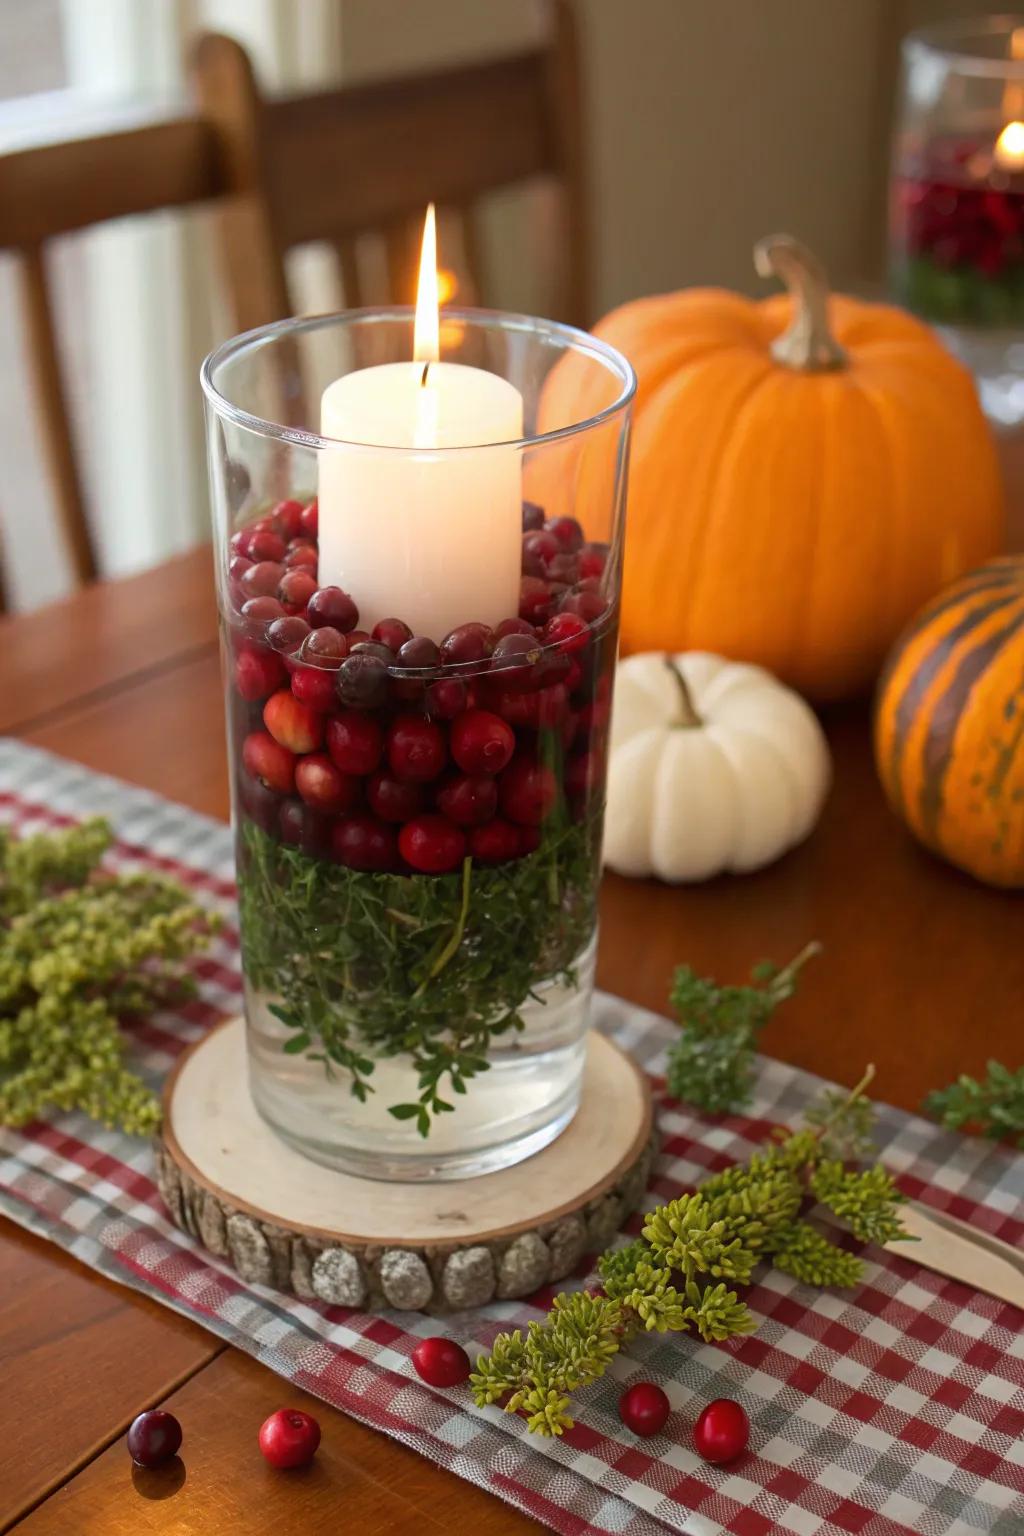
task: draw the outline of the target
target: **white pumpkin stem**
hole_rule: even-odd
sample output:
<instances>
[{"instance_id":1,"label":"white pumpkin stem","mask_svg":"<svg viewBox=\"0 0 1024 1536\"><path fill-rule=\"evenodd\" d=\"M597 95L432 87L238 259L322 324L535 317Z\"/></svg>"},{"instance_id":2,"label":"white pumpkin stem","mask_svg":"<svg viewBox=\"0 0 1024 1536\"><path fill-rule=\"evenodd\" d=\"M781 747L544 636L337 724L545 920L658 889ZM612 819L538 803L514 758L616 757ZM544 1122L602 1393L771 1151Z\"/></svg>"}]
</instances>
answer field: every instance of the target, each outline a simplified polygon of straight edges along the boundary
<instances>
[{"instance_id":1,"label":"white pumpkin stem","mask_svg":"<svg viewBox=\"0 0 1024 1536\"><path fill-rule=\"evenodd\" d=\"M676 665L672 656L666 654L664 660L676 683L680 694L680 710L682 718L678 723L678 728L691 729L703 727L704 722L695 707L689 687L682 672Z\"/></svg>"},{"instance_id":2,"label":"white pumpkin stem","mask_svg":"<svg viewBox=\"0 0 1024 1536\"><path fill-rule=\"evenodd\" d=\"M778 234L761 239L754 247L754 265L759 275L765 278L776 277L785 284L793 303L793 317L787 329L774 339L770 348L773 358L782 365L801 371L831 371L847 366L848 356L833 336L828 321L829 284L824 269L813 254L799 241L787 234Z\"/></svg>"}]
</instances>

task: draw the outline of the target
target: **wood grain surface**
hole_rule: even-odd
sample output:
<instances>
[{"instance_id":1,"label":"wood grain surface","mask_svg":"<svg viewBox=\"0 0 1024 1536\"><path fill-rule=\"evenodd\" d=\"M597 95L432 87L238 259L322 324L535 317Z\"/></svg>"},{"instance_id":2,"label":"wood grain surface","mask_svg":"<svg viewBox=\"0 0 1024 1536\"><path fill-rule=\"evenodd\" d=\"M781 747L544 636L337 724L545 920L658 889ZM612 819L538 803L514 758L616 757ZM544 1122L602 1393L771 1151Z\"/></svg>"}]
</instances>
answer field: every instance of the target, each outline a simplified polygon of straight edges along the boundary
<instances>
[{"instance_id":1,"label":"wood grain surface","mask_svg":"<svg viewBox=\"0 0 1024 1536\"><path fill-rule=\"evenodd\" d=\"M37 1504L18 1529L30 1533L107 1533L299 1536L331 1521L361 1532L430 1530L456 1522L490 1532L530 1529L532 1524L489 1496L319 1403L312 1406L324 1427L324 1451L310 1473L282 1479L265 1471L254 1448L258 1425L282 1401L303 1401L267 1370L217 1343L212 1336L128 1291L121 1291L5 1221L0 1227L0 1532ZM603 887L600 985L663 1012L672 969L681 959L725 979L740 979L759 956L787 959L814 936L826 949L804 975L800 993L772 1022L765 1046L773 1054L839 1080L853 1081L867 1059L877 1062L879 1096L913 1109L925 1091L995 1055L1017 1063L1024 974L1020 897L987 890L919 851L886 810L871 764L865 706L837 712L826 720L837 779L822 821L810 841L766 872L683 890L607 877ZM209 553L200 550L139 578L91 590L36 614L0 622L0 728L222 818L227 812L227 780ZM183 1483L134 1481L120 1435L132 1414L169 1396L186 1427ZM1024 518L1017 516L1013 548L1024 544Z\"/></svg>"}]
</instances>

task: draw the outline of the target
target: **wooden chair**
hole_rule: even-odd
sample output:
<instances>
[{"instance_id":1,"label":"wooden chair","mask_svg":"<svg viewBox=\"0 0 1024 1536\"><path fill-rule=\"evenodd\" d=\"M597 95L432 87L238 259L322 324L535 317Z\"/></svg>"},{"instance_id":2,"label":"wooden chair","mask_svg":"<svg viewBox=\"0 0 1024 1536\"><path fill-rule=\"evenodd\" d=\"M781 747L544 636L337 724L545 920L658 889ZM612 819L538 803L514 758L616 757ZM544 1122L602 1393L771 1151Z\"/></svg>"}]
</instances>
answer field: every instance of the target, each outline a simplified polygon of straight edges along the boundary
<instances>
[{"instance_id":1,"label":"wooden chair","mask_svg":"<svg viewBox=\"0 0 1024 1536\"><path fill-rule=\"evenodd\" d=\"M558 317L584 325L589 317L580 96L574 21L570 0L548 0L548 33L538 48L492 61L307 95L267 100L259 93L248 57L236 41L212 33L200 39L194 58L194 79L200 110L217 134L221 179L233 198L217 219L236 329L243 330L292 314L285 277L284 254L297 244L327 240L337 252L349 307L364 303L355 238L371 230L385 236L392 299L411 303L423 210L434 199L441 214L458 223L474 295L486 292L474 222L475 203L486 192L541 176L554 179L560 190L562 251L566 261Z\"/></svg>"},{"instance_id":2,"label":"wooden chair","mask_svg":"<svg viewBox=\"0 0 1024 1536\"><path fill-rule=\"evenodd\" d=\"M50 115L48 126L16 147L4 151L0 133L0 247L15 253L31 388L37 410L44 456L53 485L59 523L77 583L85 584L97 575L94 541L88 523L64 389L45 256L47 241L110 219L192 204L214 197L219 190L214 130L195 118L162 119L149 114L120 113L68 136L68 119Z\"/></svg>"}]
</instances>

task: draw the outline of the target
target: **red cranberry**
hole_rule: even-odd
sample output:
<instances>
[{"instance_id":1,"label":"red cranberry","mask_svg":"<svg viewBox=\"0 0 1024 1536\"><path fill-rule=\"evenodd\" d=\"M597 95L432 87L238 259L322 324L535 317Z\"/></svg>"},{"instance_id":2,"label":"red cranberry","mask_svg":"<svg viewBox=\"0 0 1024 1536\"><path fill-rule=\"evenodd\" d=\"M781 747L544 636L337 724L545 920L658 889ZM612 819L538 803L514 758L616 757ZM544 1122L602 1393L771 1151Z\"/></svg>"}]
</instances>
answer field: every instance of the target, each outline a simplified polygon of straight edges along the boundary
<instances>
[{"instance_id":1,"label":"red cranberry","mask_svg":"<svg viewBox=\"0 0 1024 1536\"><path fill-rule=\"evenodd\" d=\"M551 768L523 756L513 760L503 774L500 783L500 802L502 811L511 820L524 826L539 826L551 812L557 800L557 782Z\"/></svg>"},{"instance_id":2,"label":"red cranberry","mask_svg":"<svg viewBox=\"0 0 1024 1536\"><path fill-rule=\"evenodd\" d=\"M279 809L281 805L281 794L249 772L238 775L237 786L239 805L247 817L269 834L274 835L279 831ZM275 750L284 751L274 743Z\"/></svg>"},{"instance_id":3,"label":"red cranberry","mask_svg":"<svg viewBox=\"0 0 1024 1536\"><path fill-rule=\"evenodd\" d=\"M393 664L395 658L388 647L379 642L367 640L353 641L350 637L348 641L350 653L373 658L379 661L386 666Z\"/></svg>"},{"instance_id":4,"label":"red cranberry","mask_svg":"<svg viewBox=\"0 0 1024 1536\"><path fill-rule=\"evenodd\" d=\"M354 629L358 621L358 610L352 598L338 586L325 586L318 588L309 600L306 615L313 628L329 625L345 633Z\"/></svg>"},{"instance_id":5,"label":"red cranberry","mask_svg":"<svg viewBox=\"0 0 1024 1536\"><path fill-rule=\"evenodd\" d=\"M293 753L306 753L316 751L324 739L324 724L322 715L309 705L300 701L290 690L282 689L270 698L264 708L263 716L265 726L275 740Z\"/></svg>"},{"instance_id":6,"label":"red cranberry","mask_svg":"<svg viewBox=\"0 0 1024 1536\"><path fill-rule=\"evenodd\" d=\"M232 534L229 541L229 547L234 555L245 556L248 550L251 528L241 528Z\"/></svg>"},{"instance_id":7,"label":"red cranberry","mask_svg":"<svg viewBox=\"0 0 1024 1536\"><path fill-rule=\"evenodd\" d=\"M513 617L502 620L494 629L491 641L492 652L499 641L510 635L515 634L525 635L536 641L536 632L533 626L527 621L519 617Z\"/></svg>"},{"instance_id":8,"label":"red cranberry","mask_svg":"<svg viewBox=\"0 0 1024 1536\"><path fill-rule=\"evenodd\" d=\"M508 724L496 714L482 710L470 710L456 718L451 725L450 740L452 756L463 771L470 774L486 773L497 774L510 762L515 746L515 736Z\"/></svg>"},{"instance_id":9,"label":"red cranberry","mask_svg":"<svg viewBox=\"0 0 1024 1536\"><path fill-rule=\"evenodd\" d=\"M438 874L450 872L460 865L465 855L465 837L462 831L442 816L422 815L403 826L399 835L399 850L406 863L421 873Z\"/></svg>"},{"instance_id":10,"label":"red cranberry","mask_svg":"<svg viewBox=\"0 0 1024 1536\"><path fill-rule=\"evenodd\" d=\"M537 850L540 846L541 836L539 828L528 826L519 826L521 842L520 854L527 855Z\"/></svg>"},{"instance_id":11,"label":"red cranberry","mask_svg":"<svg viewBox=\"0 0 1024 1536\"><path fill-rule=\"evenodd\" d=\"M545 574L550 582L558 582L568 586L576 583L579 577L579 561L577 556L563 552L548 562L547 569Z\"/></svg>"},{"instance_id":12,"label":"red cranberry","mask_svg":"<svg viewBox=\"0 0 1024 1536\"><path fill-rule=\"evenodd\" d=\"M522 550L525 558L536 557L544 567L563 550L559 540L553 534L546 530L540 530L525 534L522 543Z\"/></svg>"},{"instance_id":13,"label":"red cranberry","mask_svg":"<svg viewBox=\"0 0 1024 1536\"><path fill-rule=\"evenodd\" d=\"M454 1341L440 1336L424 1338L418 1342L412 1352L412 1361L417 1374L430 1385L441 1388L456 1386L467 1380L471 1370L471 1362L465 1350Z\"/></svg>"},{"instance_id":14,"label":"red cranberry","mask_svg":"<svg viewBox=\"0 0 1024 1536\"><path fill-rule=\"evenodd\" d=\"M545 645L557 645L560 651L573 652L585 648L589 639L589 632L586 622L579 614L569 611L563 611L554 615L547 621L542 634L542 639Z\"/></svg>"},{"instance_id":15,"label":"red cranberry","mask_svg":"<svg viewBox=\"0 0 1024 1536\"><path fill-rule=\"evenodd\" d=\"M370 642L371 637L365 630L356 629L348 632L347 637L350 651L358 645L366 644Z\"/></svg>"},{"instance_id":16,"label":"red cranberry","mask_svg":"<svg viewBox=\"0 0 1024 1536\"><path fill-rule=\"evenodd\" d=\"M583 588L578 585L575 589L565 594L558 603L560 612L578 615L590 624L603 615L608 606L603 596L599 592Z\"/></svg>"},{"instance_id":17,"label":"red cranberry","mask_svg":"<svg viewBox=\"0 0 1024 1536\"><path fill-rule=\"evenodd\" d=\"M272 520L286 540L291 540L297 537L301 531L301 522L302 504L294 500L286 499L277 503L271 514Z\"/></svg>"},{"instance_id":18,"label":"red cranberry","mask_svg":"<svg viewBox=\"0 0 1024 1536\"><path fill-rule=\"evenodd\" d=\"M248 774L279 794L289 794L294 787L295 755L266 731L256 731L247 736L243 744L242 760Z\"/></svg>"},{"instance_id":19,"label":"red cranberry","mask_svg":"<svg viewBox=\"0 0 1024 1536\"><path fill-rule=\"evenodd\" d=\"M522 528L524 532L539 530L544 526L545 517L543 508L536 503L526 500L522 501Z\"/></svg>"},{"instance_id":20,"label":"red cranberry","mask_svg":"<svg viewBox=\"0 0 1024 1536\"><path fill-rule=\"evenodd\" d=\"M299 665L292 670L290 687L295 698L305 705L321 713L329 713L336 701L335 677L333 672L314 667Z\"/></svg>"},{"instance_id":21,"label":"red cranberry","mask_svg":"<svg viewBox=\"0 0 1024 1536\"><path fill-rule=\"evenodd\" d=\"M273 596L261 596L247 599L241 609L242 616L247 620L250 627L260 630L275 619L284 616L284 606Z\"/></svg>"},{"instance_id":22,"label":"red cranberry","mask_svg":"<svg viewBox=\"0 0 1024 1536\"><path fill-rule=\"evenodd\" d=\"M315 1418L301 1411L293 1409L279 1409L264 1421L258 1436L259 1449L265 1460L274 1468L284 1470L306 1466L313 1460L321 1439L321 1429Z\"/></svg>"},{"instance_id":23,"label":"red cranberry","mask_svg":"<svg viewBox=\"0 0 1024 1536\"><path fill-rule=\"evenodd\" d=\"M325 753L315 753L302 758L295 768L295 783L298 793L309 806L327 814L343 814L352 810L358 798L359 790L358 780L341 772Z\"/></svg>"},{"instance_id":24,"label":"red cranberry","mask_svg":"<svg viewBox=\"0 0 1024 1536\"><path fill-rule=\"evenodd\" d=\"M274 650L283 654L291 655L298 651L306 637L310 632L309 626L305 620L298 616L285 616L272 621L267 631L267 640Z\"/></svg>"},{"instance_id":25,"label":"red cranberry","mask_svg":"<svg viewBox=\"0 0 1024 1536\"><path fill-rule=\"evenodd\" d=\"M335 859L348 867L367 872L388 870L394 867L397 857L397 849L394 832L389 826L368 816L355 816L336 822L332 835L332 849Z\"/></svg>"},{"instance_id":26,"label":"red cranberry","mask_svg":"<svg viewBox=\"0 0 1024 1536\"><path fill-rule=\"evenodd\" d=\"M228 568L229 579L235 584L240 583L242 576L253 566L253 561L242 554L233 554L229 561Z\"/></svg>"},{"instance_id":27,"label":"red cranberry","mask_svg":"<svg viewBox=\"0 0 1024 1536\"><path fill-rule=\"evenodd\" d=\"M234 671L235 685L242 698L251 702L267 698L285 679L285 670L278 656L260 647L244 644L236 658Z\"/></svg>"},{"instance_id":28,"label":"red cranberry","mask_svg":"<svg viewBox=\"0 0 1024 1536\"><path fill-rule=\"evenodd\" d=\"M428 669L437 667L440 660L439 648L433 640L423 635L407 640L398 651L397 664L404 669Z\"/></svg>"},{"instance_id":29,"label":"red cranberry","mask_svg":"<svg viewBox=\"0 0 1024 1536\"><path fill-rule=\"evenodd\" d=\"M437 806L441 813L451 821L461 826L476 826L488 821L496 814L498 803L498 789L494 779L484 775L458 775L444 784L436 795Z\"/></svg>"},{"instance_id":30,"label":"red cranberry","mask_svg":"<svg viewBox=\"0 0 1024 1536\"><path fill-rule=\"evenodd\" d=\"M524 575L521 582L519 616L532 624L543 623L551 612L554 601L554 595L548 583L542 579L531 575Z\"/></svg>"},{"instance_id":31,"label":"red cranberry","mask_svg":"<svg viewBox=\"0 0 1024 1536\"><path fill-rule=\"evenodd\" d=\"M258 529L251 534L246 552L251 560L259 562L282 562L286 552L286 543L279 533L269 529Z\"/></svg>"},{"instance_id":32,"label":"red cranberry","mask_svg":"<svg viewBox=\"0 0 1024 1536\"><path fill-rule=\"evenodd\" d=\"M602 735L610 722L611 708L610 703L607 698L596 698L584 706L579 712L578 721L581 734L585 737Z\"/></svg>"},{"instance_id":33,"label":"red cranberry","mask_svg":"<svg viewBox=\"0 0 1024 1536\"><path fill-rule=\"evenodd\" d=\"M402 823L410 820L422 811L423 791L418 784L378 771L368 779L366 789L368 803L375 816L386 822Z\"/></svg>"},{"instance_id":34,"label":"red cranberry","mask_svg":"<svg viewBox=\"0 0 1024 1536\"><path fill-rule=\"evenodd\" d=\"M517 857L522 850L521 830L498 817L481 826L474 827L469 834L469 849L473 858L485 863L500 863Z\"/></svg>"},{"instance_id":35,"label":"red cranberry","mask_svg":"<svg viewBox=\"0 0 1024 1536\"><path fill-rule=\"evenodd\" d=\"M666 1423L670 1410L670 1402L664 1391L657 1385L647 1382L639 1382L624 1392L619 1399L619 1415L625 1425L637 1435L647 1437L659 1433Z\"/></svg>"},{"instance_id":36,"label":"red cranberry","mask_svg":"<svg viewBox=\"0 0 1024 1536\"><path fill-rule=\"evenodd\" d=\"M303 507L300 516L301 532L308 538L315 540L318 535L318 503L317 498L313 498L308 504Z\"/></svg>"},{"instance_id":37,"label":"red cranberry","mask_svg":"<svg viewBox=\"0 0 1024 1536\"><path fill-rule=\"evenodd\" d=\"M532 692L504 691L494 697L493 703L498 713L512 725L531 729L554 728L564 719L567 707L567 691L560 683Z\"/></svg>"},{"instance_id":38,"label":"red cranberry","mask_svg":"<svg viewBox=\"0 0 1024 1536\"><path fill-rule=\"evenodd\" d=\"M140 1414L132 1421L127 1434L127 1447L134 1461L144 1467L156 1467L166 1462L176 1455L182 1443L182 1430L179 1422L171 1413L161 1410L150 1410Z\"/></svg>"},{"instance_id":39,"label":"red cranberry","mask_svg":"<svg viewBox=\"0 0 1024 1536\"><path fill-rule=\"evenodd\" d=\"M603 575L607 560L607 546L597 543L586 543L580 551L579 568L581 578L599 578Z\"/></svg>"},{"instance_id":40,"label":"red cranberry","mask_svg":"<svg viewBox=\"0 0 1024 1536\"><path fill-rule=\"evenodd\" d=\"M296 568L285 571L280 583L277 594L281 602L294 612L303 610L317 589L315 578L308 569Z\"/></svg>"},{"instance_id":41,"label":"red cranberry","mask_svg":"<svg viewBox=\"0 0 1024 1536\"><path fill-rule=\"evenodd\" d=\"M290 569L309 569L314 575L318 564L318 553L315 546L300 540L294 540L290 545L284 561L285 566Z\"/></svg>"},{"instance_id":42,"label":"red cranberry","mask_svg":"<svg viewBox=\"0 0 1024 1536\"><path fill-rule=\"evenodd\" d=\"M383 748L383 737L379 723L370 716L351 710L340 713L328 721L326 735L327 750L333 762L342 772L356 776L364 776L374 771L379 764Z\"/></svg>"},{"instance_id":43,"label":"red cranberry","mask_svg":"<svg viewBox=\"0 0 1024 1536\"><path fill-rule=\"evenodd\" d=\"M437 724L417 716L399 715L392 723L388 731L387 744L388 761L392 771L397 777L417 782L427 782L436 778L443 768L447 757L444 734Z\"/></svg>"},{"instance_id":44,"label":"red cranberry","mask_svg":"<svg viewBox=\"0 0 1024 1536\"><path fill-rule=\"evenodd\" d=\"M731 1399L720 1398L707 1405L700 1414L694 1427L693 1438L696 1451L707 1463L720 1464L732 1461L744 1451L748 1443L750 1427L748 1416L742 1406Z\"/></svg>"},{"instance_id":45,"label":"red cranberry","mask_svg":"<svg viewBox=\"0 0 1024 1536\"><path fill-rule=\"evenodd\" d=\"M342 663L336 675L337 692L342 704L353 708L368 709L379 708L386 702L388 694L388 670L386 664L376 656L352 652Z\"/></svg>"},{"instance_id":46,"label":"red cranberry","mask_svg":"<svg viewBox=\"0 0 1024 1536\"><path fill-rule=\"evenodd\" d=\"M312 665L336 671L348 652L348 643L346 637L332 626L325 626L311 631L303 644L302 658Z\"/></svg>"},{"instance_id":47,"label":"red cranberry","mask_svg":"<svg viewBox=\"0 0 1024 1536\"><path fill-rule=\"evenodd\" d=\"M276 561L262 560L244 573L241 579L241 588L246 597L252 598L275 595L284 574L284 566Z\"/></svg>"},{"instance_id":48,"label":"red cranberry","mask_svg":"<svg viewBox=\"0 0 1024 1536\"><path fill-rule=\"evenodd\" d=\"M372 640L384 644L393 652L397 652L408 641L412 639L412 632L408 625L398 618L386 618L375 624L371 636Z\"/></svg>"},{"instance_id":49,"label":"red cranberry","mask_svg":"<svg viewBox=\"0 0 1024 1536\"><path fill-rule=\"evenodd\" d=\"M440 648L441 658L445 663L453 664L479 662L488 655L491 632L489 625L477 622L469 622L456 627L442 640Z\"/></svg>"},{"instance_id":50,"label":"red cranberry","mask_svg":"<svg viewBox=\"0 0 1024 1536\"><path fill-rule=\"evenodd\" d=\"M574 553L582 547L584 540L583 529L577 520L568 516L561 516L552 519L546 523L546 531L556 538L562 549L570 553Z\"/></svg>"},{"instance_id":51,"label":"red cranberry","mask_svg":"<svg viewBox=\"0 0 1024 1536\"><path fill-rule=\"evenodd\" d=\"M435 718L450 720L465 710L468 700L468 691L464 682L457 678L441 678L429 685L426 691L425 702L428 715Z\"/></svg>"},{"instance_id":52,"label":"red cranberry","mask_svg":"<svg viewBox=\"0 0 1024 1536\"><path fill-rule=\"evenodd\" d=\"M311 857L323 857L329 849L331 823L327 816L316 811L310 806L299 800L289 799L281 805L277 823L278 834L283 842L296 847Z\"/></svg>"},{"instance_id":53,"label":"red cranberry","mask_svg":"<svg viewBox=\"0 0 1024 1536\"><path fill-rule=\"evenodd\" d=\"M575 799L586 797L602 780L604 769L603 755L599 752L593 751L571 759L566 766L564 779L566 792Z\"/></svg>"},{"instance_id":54,"label":"red cranberry","mask_svg":"<svg viewBox=\"0 0 1024 1536\"><path fill-rule=\"evenodd\" d=\"M491 670L500 672L503 686L515 688L532 686L536 679L535 670L542 657L542 650L535 634L531 630L530 634L518 633L508 634L496 642L491 659Z\"/></svg>"}]
</instances>

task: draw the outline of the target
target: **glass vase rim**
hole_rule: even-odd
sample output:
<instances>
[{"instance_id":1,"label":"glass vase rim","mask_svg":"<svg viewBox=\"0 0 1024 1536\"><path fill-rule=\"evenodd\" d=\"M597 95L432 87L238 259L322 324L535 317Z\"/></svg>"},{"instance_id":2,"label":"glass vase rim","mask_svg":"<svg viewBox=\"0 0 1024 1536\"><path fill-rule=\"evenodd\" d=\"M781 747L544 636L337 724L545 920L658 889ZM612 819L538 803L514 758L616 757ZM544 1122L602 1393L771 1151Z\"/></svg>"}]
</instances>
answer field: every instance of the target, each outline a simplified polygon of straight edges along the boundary
<instances>
[{"instance_id":1,"label":"glass vase rim","mask_svg":"<svg viewBox=\"0 0 1024 1536\"><path fill-rule=\"evenodd\" d=\"M1024 78L1024 58L996 57L982 53L971 47L971 42L1003 36L1010 36L1017 30L1024 30L1024 13L1003 12L977 17L964 16L936 21L911 31L904 36L902 47L907 53L922 51L939 56L960 73L987 76L995 79Z\"/></svg>"},{"instance_id":2,"label":"glass vase rim","mask_svg":"<svg viewBox=\"0 0 1024 1536\"><path fill-rule=\"evenodd\" d=\"M358 307L275 321L232 336L210 351L200 367L200 383L207 401L216 412L243 429L293 445L319 450L341 446L403 456L443 451L446 456L484 448L529 449L581 435L627 412L637 392L637 375L631 362L616 348L591 333L566 323L520 313L473 307L444 307L441 311L442 332L445 319L476 323L484 328L539 333L564 340L567 349L592 355L621 382L616 398L595 414L549 431L486 443L445 445L444 450L350 441L270 420L243 409L227 397L215 383L215 372L247 351L277 340L282 336L320 330L340 322L348 324L376 321L413 321L414 306L395 305Z\"/></svg>"}]
</instances>

